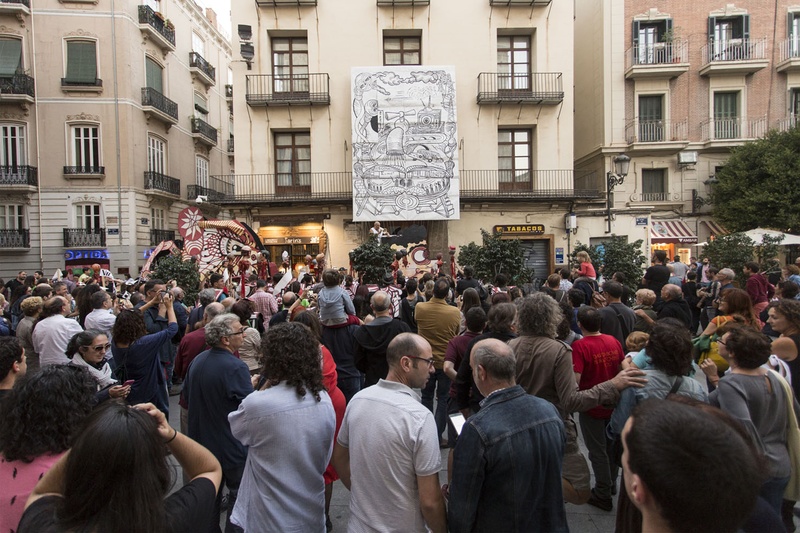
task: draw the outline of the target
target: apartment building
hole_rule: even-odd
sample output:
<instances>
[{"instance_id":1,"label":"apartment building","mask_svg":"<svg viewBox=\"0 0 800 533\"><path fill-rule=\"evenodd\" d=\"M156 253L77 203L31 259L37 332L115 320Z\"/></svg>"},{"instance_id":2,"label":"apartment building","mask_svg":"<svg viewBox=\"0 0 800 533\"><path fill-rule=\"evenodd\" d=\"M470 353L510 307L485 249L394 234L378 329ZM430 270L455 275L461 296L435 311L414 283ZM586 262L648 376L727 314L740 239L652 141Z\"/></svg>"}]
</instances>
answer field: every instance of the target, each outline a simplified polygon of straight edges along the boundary
<instances>
[{"instance_id":1,"label":"apartment building","mask_svg":"<svg viewBox=\"0 0 800 533\"><path fill-rule=\"evenodd\" d=\"M353 206L352 68L384 70L398 66L453 67L455 74L458 179L460 183L459 218L446 220L416 220L406 212L386 212L376 217L390 232L410 230L415 236L403 245L426 241L427 247L409 249L411 261L421 266L435 260L435 254L481 239L481 229L523 239L527 263L541 276L563 260L568 241L565 221L574 205L601 200L602 191L587 174L573 171L573 2L541 0L470 0L468 7L463 0L350 0L345 4L332 0L261 0L233 3L234 53L234 105L237 167L235 177L212 177L210 186L232 194L212 194L215 202L255 228L274 258L286 250L298 264L306 254L327 253L328 265L348 265L348 252L366 240L372 220L358 222ZM421 132L430 114L378 111L374 119L376 131L399 117Z\"/></svg>"},{"instance_id":2,"label":"apartment building","mask_svg":"<svg viewBox=\"0 0 800 533\"><path fill-rule=\"evenodd\" d=\"M693 246L725 231L710 218L713 207L708 201L710 188L733 147L758 138L773 128L783 129L793 126L800 111L800 6L786 0L767 4L758 0L649 2L644 0L610 0L603 2L577 1L575 37L576 105L575 155L577 168L595 170L608 178L601 184L609 195L609 212L602 214L608 232L643 240L653 249L663 249L686 260L698 250ZM614 162L622 154L630 158L627 175L619 185Z\"/></svg>"},{"instance_id":3,"label":"apartment building","mask_svg":"<svg viewBox=\"0 0 800 533\"><path fill-rule=\"evenodd\" d=\"M47 276L60 269L98 263L116 273L137 274L154 244L178 236L178 213L206 190L210 174L228 174L233 167L231 133L230 39L217 29L215 13L202 9L191 0L0 0L0 265L0 276L7 279L19 270L43 269ZM219 209L212 206L208 216L216 215Z\"/></svg>"}]
</instances>

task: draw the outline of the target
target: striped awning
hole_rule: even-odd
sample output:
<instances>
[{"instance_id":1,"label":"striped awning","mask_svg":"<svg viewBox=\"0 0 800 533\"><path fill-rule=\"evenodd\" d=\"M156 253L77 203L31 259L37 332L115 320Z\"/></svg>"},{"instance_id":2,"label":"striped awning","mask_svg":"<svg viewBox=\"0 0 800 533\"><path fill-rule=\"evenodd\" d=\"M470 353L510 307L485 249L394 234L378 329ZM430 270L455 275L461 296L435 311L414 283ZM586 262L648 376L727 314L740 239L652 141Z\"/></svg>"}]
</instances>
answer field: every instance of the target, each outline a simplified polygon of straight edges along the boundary
<instances>
[{"instance_id":1,"label":"striped awning","mask_svg":"<svg viewBox=\"0 0 800 533\"><path fill-rule=\"evenodd\" d=\"M711 235L717 236L721 235L725 235L729 233L723 226L716 222L712 220L701 221L708 227Z\"/></svg>"},{"instance_id":2,"label":"striped awning","mask_svg":"<svg viewBox=\"0 0 800 533\"><path fill-rule=\"evenodd\" d=\"M698 242L698 238L690 229L686 223L678 219L670 219L666 220L653 220L650 227L651 242L656 243L693 244Z\"/></svg>"}]
</instances>

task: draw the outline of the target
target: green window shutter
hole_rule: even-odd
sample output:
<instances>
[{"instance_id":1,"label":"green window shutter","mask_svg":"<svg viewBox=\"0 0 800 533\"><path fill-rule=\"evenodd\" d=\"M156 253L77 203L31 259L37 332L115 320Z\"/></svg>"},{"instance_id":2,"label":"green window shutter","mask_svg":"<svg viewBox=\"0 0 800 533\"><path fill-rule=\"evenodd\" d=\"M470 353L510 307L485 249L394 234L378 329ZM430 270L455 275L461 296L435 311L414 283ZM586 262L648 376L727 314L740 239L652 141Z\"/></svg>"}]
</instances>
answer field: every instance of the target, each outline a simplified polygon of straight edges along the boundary
<instances>
[{"instance_id":1,"label":"green window shutter","mask_svg":"<svg viewBox=\"0 0 800 533\"><path fill-rule=\"evenodd\" d=\"M10 77L14 75L21 66L21 39L0 39L0 77Z\"/></svg>"},{"instance_id":2,"label":"green window shutter","mask_svg":"<svg viewBox=\"0 0 800 533\"><path fill-rule=\"evenodd\" d=\"M148 57L146 60L146 81L147 87L151 88L162 94L163 94L163 71L160 65L156 62Z\"/></svg>"},{"instance_id":3,"label":"green window shutter","mask_svg":"<svg viewBox=\"0 0 800 533\"><path fill-rule=\"evenodd\" d=\"M97 78L96 57L96 46L94 42L87 42L73 41L67 43L67 62L66 81L71 82L93 84Z\"/></svg>"}]
</instances>

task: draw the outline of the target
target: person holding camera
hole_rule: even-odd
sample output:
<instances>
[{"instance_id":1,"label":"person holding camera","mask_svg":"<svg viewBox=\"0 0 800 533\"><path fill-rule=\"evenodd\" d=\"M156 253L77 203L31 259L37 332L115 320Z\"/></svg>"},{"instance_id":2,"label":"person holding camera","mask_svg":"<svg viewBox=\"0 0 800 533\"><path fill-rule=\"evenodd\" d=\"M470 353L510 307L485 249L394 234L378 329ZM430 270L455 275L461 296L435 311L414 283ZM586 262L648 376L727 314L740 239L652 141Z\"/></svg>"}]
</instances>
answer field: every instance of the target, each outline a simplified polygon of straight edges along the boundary
<instances>
[{"instance_id":1,"label":"person holding camera","mask_svg":"<svg viewBox=\"0 0 800 533\"><path fill-rule=\"evenodd\" d=\"M174 298L168 290L165 281L154 279L147 282L144 287L145 291L145 301L138 303L136 308L142 311L147 334L159 333L167 330L171 322L176 322L176 331L168 337L170 341L177 332L177 317L173 307ZM159 347L159 357L164 369L169 394L172 395L172 378L177 348L171 341ZM168 320L170 315L167 313L171 313L172 318Z\"/></svg>"}]
</instances>

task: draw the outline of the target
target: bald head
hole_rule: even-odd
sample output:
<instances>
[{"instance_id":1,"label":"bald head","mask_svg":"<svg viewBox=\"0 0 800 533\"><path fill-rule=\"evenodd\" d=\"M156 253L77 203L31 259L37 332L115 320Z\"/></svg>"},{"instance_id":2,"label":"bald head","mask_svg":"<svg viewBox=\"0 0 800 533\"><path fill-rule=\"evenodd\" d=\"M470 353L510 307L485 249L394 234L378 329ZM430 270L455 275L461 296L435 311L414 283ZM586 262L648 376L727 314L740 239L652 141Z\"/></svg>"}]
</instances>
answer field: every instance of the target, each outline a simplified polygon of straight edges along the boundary
<instances>
[{"instance_id":1,"label":"bald head","mask_svg":"<svg viewBox=\"0 0 800 533\"><path fill-rule=\"evenodd\" d=\"M402 357L406 356L419 357L423 352L427 341L419 335L411 333L400 333L388 344L386 355L388 364L390 368L397 367Z\"/></svg>"},{"instance_id":2,"label":"bald head","mask_svg":"<svg viewBox=\"0 0 800 533\"><path fill-rule=\"evenodd\" d=\"M225 308L222 304L217 302L209 303L205 308L203 318L205 324L207 324L217 316L225 312Z\"/></svg>"},{"instance_id":3,"label":"bald head","mask_svg":"<svg viewBox=\"0 0 800 533\"><path fill-rule=\"evenodd\" d=\"M377 291L372 295L371 302L371 306L376 316L387 316L390 314L391 304L390 296L385 291Z\"/></svg>"},{"instance_id":4,"label":"bald head","mask_svg":"<svg viewBox=\"0 0 800 533\"><path fill-rule=\"evenodd\" d=\"M297 295L293 292L289 291L285 291L282 297L282 299L283 305L288 308L290 306L294 303L297 298Z\"/></svg>"},{"instance_id":5,"label":"bald head","mask_svg":"<svg viewBox=\"0 0 800 533\"><path fill-rule=\"evenodd\" d=\"M662 299L667 300L673 300L680 299L682 293L682 289L676 285L672 284L666 284L662 289Z\"/></svg>"},{"instance_id":6,"label":"bald head","mask_svg":"<svg viewBox=\"0 0 800 533\"><path fill-rule=\"evenodd\" d=\"M516 369L516 363L514 354L510 347L502 341L495 339L486 339L476 343L471 352L471 364L474 374L477 374L483 378L475 381L491 381L500 382L513 385L515 383Z\"/></svg>"}]
</instances>

